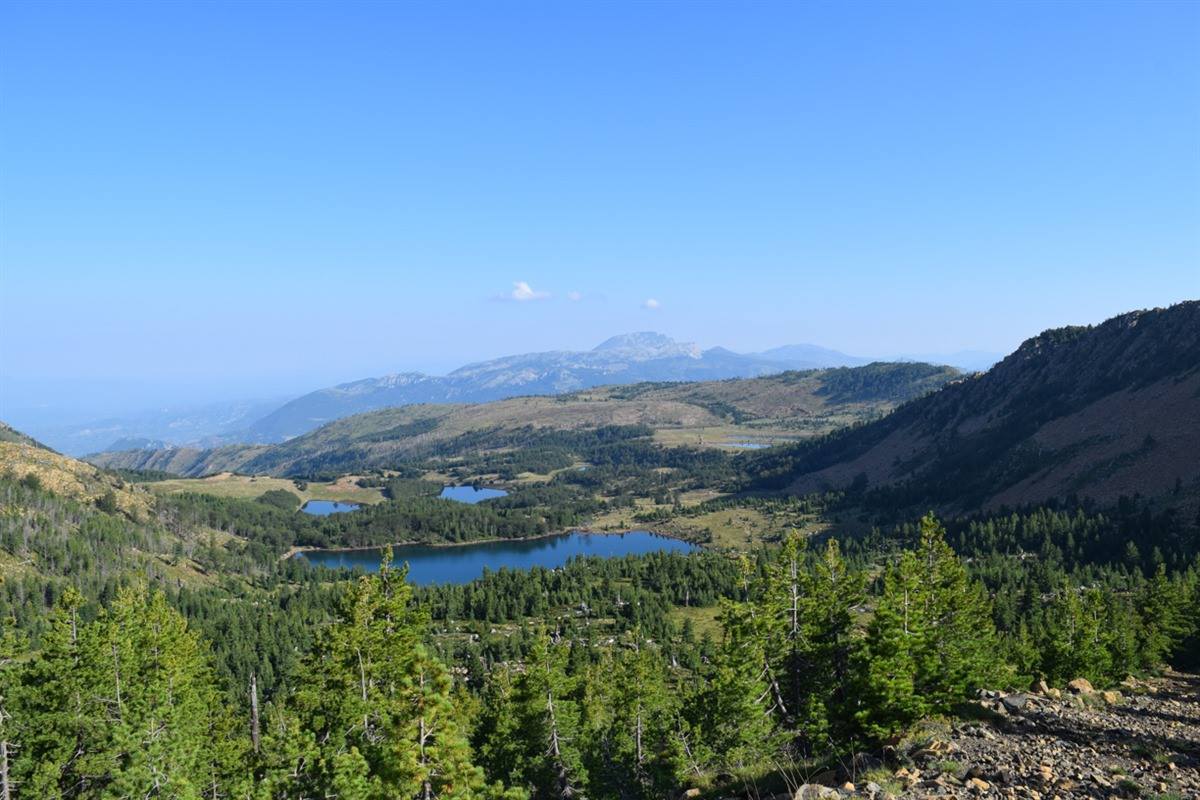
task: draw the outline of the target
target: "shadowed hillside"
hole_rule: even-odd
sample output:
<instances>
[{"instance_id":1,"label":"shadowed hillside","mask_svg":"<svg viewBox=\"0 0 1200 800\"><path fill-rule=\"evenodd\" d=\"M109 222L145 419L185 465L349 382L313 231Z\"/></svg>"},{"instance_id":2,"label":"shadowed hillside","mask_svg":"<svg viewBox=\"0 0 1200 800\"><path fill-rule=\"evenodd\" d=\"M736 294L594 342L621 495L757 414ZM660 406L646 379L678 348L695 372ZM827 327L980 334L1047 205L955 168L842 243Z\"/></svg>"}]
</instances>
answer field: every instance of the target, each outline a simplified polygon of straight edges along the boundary
<instances>
[{"instance_id":1,"label":"shadowed hillside","mask_svg":"<svg viewBox=\"0 0 1200 800\"><path fill-rule=\"evenodd\" d=\"M1031 339L985 374L965 379L904 406L882 420L830 436L821 442L768 452L756 458L754 486L804 493L850 486L887 489L892 502L944 504L963 509L1021 504L1074 495L1107 502L1124 495L1177 498L1172 504L1190 502L1200 493L1200 302L1191 301L1168 308L1126 313L1100 325L1049 330Z\"/></svg>"}]
</instances>

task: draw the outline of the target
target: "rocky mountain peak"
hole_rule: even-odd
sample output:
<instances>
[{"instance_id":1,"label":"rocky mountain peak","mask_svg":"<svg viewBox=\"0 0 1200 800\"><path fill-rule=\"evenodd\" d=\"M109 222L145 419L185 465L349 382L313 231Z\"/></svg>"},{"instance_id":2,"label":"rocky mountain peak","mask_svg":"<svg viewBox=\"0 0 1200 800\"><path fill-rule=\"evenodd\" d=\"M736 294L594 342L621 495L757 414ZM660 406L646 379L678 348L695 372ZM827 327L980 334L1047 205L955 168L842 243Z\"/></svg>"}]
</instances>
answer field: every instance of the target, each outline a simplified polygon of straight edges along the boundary
<instances>
[{"instance_id":1,"label":"rocky mountain peak","mask_svg":"<svg viewBox=\"0 0 1200 800\"><path fill-rule=\"evenodd\" d=\"M701 354L700 348L694 343L678 342L663 334L655 332L636 332L611 337L594 348L592 352L612 356L622 357L640 361L660 358L681 357L699 358Z\"/></svg>"}]
</instances>

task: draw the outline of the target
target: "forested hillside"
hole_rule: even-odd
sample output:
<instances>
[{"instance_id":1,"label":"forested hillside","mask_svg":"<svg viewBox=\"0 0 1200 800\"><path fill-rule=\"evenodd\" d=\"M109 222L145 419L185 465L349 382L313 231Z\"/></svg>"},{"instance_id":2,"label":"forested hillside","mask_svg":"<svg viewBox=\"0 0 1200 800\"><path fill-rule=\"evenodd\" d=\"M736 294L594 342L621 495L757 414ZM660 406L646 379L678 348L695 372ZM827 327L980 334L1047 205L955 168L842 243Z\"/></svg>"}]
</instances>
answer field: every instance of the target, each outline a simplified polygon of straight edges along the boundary
<instances>
[{"instance_id":1,"label":"forested hillside","mask_svg":"<svg viewBox=\"0 0 1200 800\"><path fill-rule=\"evenodd\" d=\"M1037 335L983 375L967 378L905 405L882 420L836 433L816 443L772 450L757 457L751 484L761 488L785 488L798 494L852 486L878 490L877 499L884 504L933 504L960 510L1013 506L1073 496L1110 504L1123 495L1153 497L1166 504L1195 508L1200 499L1200 320L1200 302L1191 301L1168 308L1128 313L1097 326L1056 329Z\"/></svg>"}]
</instances>

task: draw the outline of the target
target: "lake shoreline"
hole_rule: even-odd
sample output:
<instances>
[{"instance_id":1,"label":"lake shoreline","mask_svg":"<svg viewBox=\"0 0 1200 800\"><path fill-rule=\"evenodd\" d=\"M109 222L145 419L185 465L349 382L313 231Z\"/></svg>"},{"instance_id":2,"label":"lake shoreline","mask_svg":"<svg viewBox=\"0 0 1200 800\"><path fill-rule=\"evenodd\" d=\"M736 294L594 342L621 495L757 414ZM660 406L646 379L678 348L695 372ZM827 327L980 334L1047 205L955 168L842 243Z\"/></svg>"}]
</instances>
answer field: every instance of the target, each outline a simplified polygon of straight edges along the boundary
<instances>
[{"instance_id":1,"label":"lake shoreline","mask_svg":"<svg viewBox=\"0 0 1200 800\"><path fill-rule=\"evenodd\" d=\"M310 552L335 553L377 550L387 547L423 546L433 548L450 548L493 543L506 543L527 542L575 534L606 535L621 535L639 531L691 544L703 550L703 543L691 541L677 534L645 528L633 528L622 531L595 530L582 527L573 527L533 536L513 538L504 538L496 537L455 542L432 542L406 541L374 545L343 547L292 546L280 557L280 561L286 561L299 554Z\"/></svg>"}]
</instances>

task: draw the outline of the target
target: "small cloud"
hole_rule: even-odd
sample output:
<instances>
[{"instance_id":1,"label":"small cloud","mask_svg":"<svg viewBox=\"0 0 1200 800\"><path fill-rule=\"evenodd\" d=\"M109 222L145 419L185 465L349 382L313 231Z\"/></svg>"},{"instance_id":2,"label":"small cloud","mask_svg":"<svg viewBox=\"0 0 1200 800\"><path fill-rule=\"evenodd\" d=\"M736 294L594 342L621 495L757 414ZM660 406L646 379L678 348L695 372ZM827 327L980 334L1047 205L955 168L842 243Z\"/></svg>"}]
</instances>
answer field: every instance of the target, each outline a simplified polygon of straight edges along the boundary
<instances>
[{"instance_id":1,"label":"small cloud","mask_svg":"<svg viewBox=\"0 0 1200 800\"><path fill-rule=\"evenodd\" d=\"M578 291L569 291L567 294L567 299L573 302L577 302L583 299L583 294Z\"/></svg>"},{"instance_id":2,"label":"small cloud","mask_svg":"<svg viewBox=\"0 0 1200 800\"><path fill-rule=\"evenodd\" d=\"M517 281L513 283L513 289L509 292L501 295L501 299L522 302L548 299L551 293L544 291L534 290L529 283L522 281Z\"/></svg>"},{"instance_id":3,"label":"small cloud","mask_svg":"<svg viewBox=\"0 0 1200 800\"><path fill-rule=\"evenodd\" d=\"M660 301L654 298L649 298L642 303L642 308L649 310L657 310L661 308L661 304Z\"/></svg>"}]
</instances>

